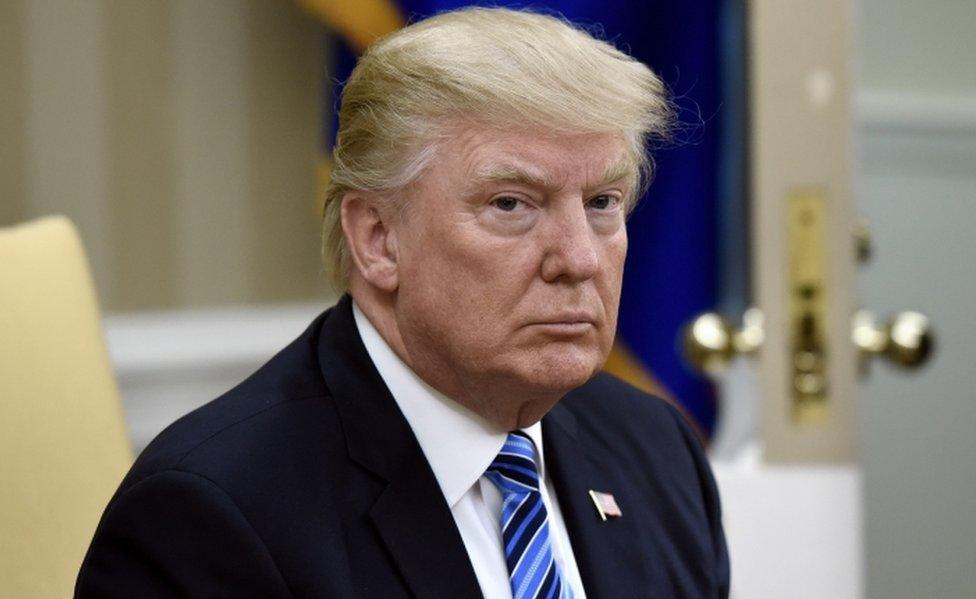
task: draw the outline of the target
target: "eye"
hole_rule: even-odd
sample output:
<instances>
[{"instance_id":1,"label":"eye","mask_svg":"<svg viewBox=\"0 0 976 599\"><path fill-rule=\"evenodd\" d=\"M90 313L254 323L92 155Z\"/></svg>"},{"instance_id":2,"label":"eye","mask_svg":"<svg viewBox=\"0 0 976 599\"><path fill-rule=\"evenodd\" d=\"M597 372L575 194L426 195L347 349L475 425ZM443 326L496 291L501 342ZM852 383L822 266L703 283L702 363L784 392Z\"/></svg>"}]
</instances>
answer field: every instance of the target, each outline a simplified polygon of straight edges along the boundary
<instances>
[{"instance_id":1,"label":"eye","mask_svg":"<svg viewBox=\"0 0 976 599\"><path fill-rule=\"evenodd\" d=\"M511 212L517 209L523 202L517 198L509 196L502 196L492 200L491 204L500 210L507 212Z\"/></svg>"},{"instance_id":2,"label":"eye","mask_svg":"<svg viewBox=\"0 0 976 599\"><path fill-rule=\"evenodd\" d=\"M593 198L588 202L588 206L600 210L608 210L616 207L620 200L616 196L605 194Z\"/></svg>"}]
</instances>

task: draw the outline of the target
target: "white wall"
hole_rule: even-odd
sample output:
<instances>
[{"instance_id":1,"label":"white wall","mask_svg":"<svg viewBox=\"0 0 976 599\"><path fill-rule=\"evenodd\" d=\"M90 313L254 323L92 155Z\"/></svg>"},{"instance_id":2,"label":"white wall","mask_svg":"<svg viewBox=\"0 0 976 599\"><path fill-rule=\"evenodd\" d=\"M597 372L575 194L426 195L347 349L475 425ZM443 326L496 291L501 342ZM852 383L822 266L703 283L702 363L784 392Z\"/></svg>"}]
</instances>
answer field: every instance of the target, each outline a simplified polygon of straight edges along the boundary
<instances>
[{"instance_id":1,"label":"white wall","mask_svg":"<svg viewBox=\"0 0 976 599\"><path fill-rule=\"evenodd\" d=\"M72 217L85 241L103 308L114 311L206 306L238 302L298 301L315 297L325 289L319 258L316 176L325 75L321 25L288 0L173 1L135 0L2 0L0 12L0 227L56 212Z\"/></svg>"},{"instance_id":2,"label":"white wall","mask_svg":"<svg viewBox=\"0 0 976 599\"><path fill-rule=\"evenodd\" d=\"M899 91L930 94L976 94L976 72L973 67L976 60L976 3L971 0L858 0L858 83L863 89Z\"/></svg>"}]
</instances>

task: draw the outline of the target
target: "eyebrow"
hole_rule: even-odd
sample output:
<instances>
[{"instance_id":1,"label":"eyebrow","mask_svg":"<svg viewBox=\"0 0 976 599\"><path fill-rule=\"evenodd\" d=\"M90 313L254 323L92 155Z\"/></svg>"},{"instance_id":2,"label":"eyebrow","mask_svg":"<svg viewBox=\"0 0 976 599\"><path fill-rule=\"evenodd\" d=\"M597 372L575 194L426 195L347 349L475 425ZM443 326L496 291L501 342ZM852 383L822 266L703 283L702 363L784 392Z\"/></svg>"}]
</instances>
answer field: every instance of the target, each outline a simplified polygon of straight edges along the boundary
<instances>
[{"instance_id":1,"label":"eyebrow","mask_svg":"<svg viewBox=\"0 0 976 599\"><path fill-rule=\"evenodd\" d=\"M560 186L556 182L534 169L511 164L497 164L479 170L475 172L472 182L474 186L500 182L514 183L531 187L551 189ZM601 179L588 187L594 189L622 179L632 180L637 177L631 160L621 159L613 162L606 168Z\"/></svg>"},{"instance_id":2,"label":"eyebrow","mask_svg":"<svg viewBox=\"0 0 976 599\"><path fill-rule=\"evenodd\" d=\"M557 187L556 183L544 174L533 169L510 164L496 164L476 171L472 181L477 185L500 182L515 183L531 187L546 188Z\"/></svg>"},{"instance_id":3,"label":"eyebrow","mask_svg":"<svg viewBox=\"0 0 976 599\"><path fill-rule=\"evenodd\" d=\"M600 187L619 180L627 179L628 183L632 183L637 177L636 169L632 160L625 158L614 161L607 167L602 178L594 187Z\"/></svg>"}]
</instances>

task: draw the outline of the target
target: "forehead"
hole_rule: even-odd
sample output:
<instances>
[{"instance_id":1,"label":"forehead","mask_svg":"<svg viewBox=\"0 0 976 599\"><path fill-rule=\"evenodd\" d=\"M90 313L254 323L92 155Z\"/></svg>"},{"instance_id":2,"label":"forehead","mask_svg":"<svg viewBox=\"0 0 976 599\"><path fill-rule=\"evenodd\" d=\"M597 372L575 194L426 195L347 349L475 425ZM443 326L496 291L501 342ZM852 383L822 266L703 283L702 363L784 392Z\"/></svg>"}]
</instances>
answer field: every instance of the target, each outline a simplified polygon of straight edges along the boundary
<instances>
[{"instance_id":1,"label":"forehead","mask_svg":"<svg viewBox=\"0 0 976 599\"><path fill-rule=\"evenodd\" d=\"M567 186L589 186L634 176L636 171L622 136L609 133L557 133L536 128L514 128L501 129L475 125L470 125L459 129L439 148L437 161L457 177L462 177L469 182L507 180L555 188Z\"/></svg>"}]
</instances>

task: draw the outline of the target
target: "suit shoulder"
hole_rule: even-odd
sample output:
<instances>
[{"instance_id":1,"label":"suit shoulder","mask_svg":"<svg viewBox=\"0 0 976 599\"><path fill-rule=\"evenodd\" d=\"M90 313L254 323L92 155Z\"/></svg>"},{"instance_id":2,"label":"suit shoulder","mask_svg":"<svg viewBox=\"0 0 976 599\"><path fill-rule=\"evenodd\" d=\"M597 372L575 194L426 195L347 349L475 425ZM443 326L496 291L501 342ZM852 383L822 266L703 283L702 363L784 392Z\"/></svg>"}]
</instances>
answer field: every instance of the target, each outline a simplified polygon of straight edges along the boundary
<instances>
[{"instance_id":1,"label":"suit shoulder","mask_svg":"<svg viewBox=\"0 0 976 599\"><path fill-rule=\"evenodd\" d=\"M688 427L687 418L680 409L667 400L645 392L622 380L606 372L601 372L585 384L566 396L563 402L578 419L601 422L618 430L636 427L640 429L642 435L646 435L652 431L671 434L679 432L679 428Z\"/></svg>"},{"instance_id":2,"label":"suit shoulder","mask_svg":"<svg viewBox=\"0 0 976 599\"><path fill-rule=\"evenodd\" d=\"M176 420L159 434L141 453L123 483L124 488L154 473L169 469L180 468L207 467L199 461L229 459L248 454L282 431L319 421L328 413L331 398L319 372L312 345L314 336L307 331L244 381L219 397Z\"/></svg>"},{"instance_id":3,"label":"suit shoulder","mask_svg":"<svg viewBox=\"0 0 976 599\"><path fill-rule=\"evenodd\" d=\"M601 373L584 385L566 396L561 403L572 415L577 427L588 441L619 457L633 468L668 473L695 480L705 459L704 443L681 410L665 399L646 393L607 373Z\"/></svg>"},{"instance_id":4,"label":"suit shoulder","mask_svg":"<svg viewBox=\"0 0 976 599\"><path fill-rule=\"evenodd\" d=\"M328 405L331 398L325 395L293 397L249 395L236 388L214 400L176 420L159 434L140 454L127 478L142 478L158 471L182 467L192 463L198 454L219 451L224 447L228 456L232 456L244 444L261 442L260 433L270 426L277 429L290 421L301 422L308 414L307 403L317 403L323 407Z\"/></svg>"}]
</instances>

